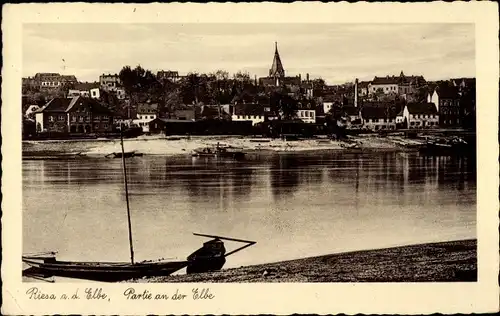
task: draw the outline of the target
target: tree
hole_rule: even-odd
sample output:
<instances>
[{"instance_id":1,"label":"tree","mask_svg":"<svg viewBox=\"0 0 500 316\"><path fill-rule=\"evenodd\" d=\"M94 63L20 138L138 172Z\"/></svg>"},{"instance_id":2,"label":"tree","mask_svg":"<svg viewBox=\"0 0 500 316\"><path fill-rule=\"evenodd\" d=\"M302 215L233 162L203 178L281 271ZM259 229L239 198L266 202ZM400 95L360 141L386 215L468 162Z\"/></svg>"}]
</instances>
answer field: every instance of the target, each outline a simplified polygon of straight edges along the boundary
<instances>
[{"instance_id":1,"label":"tree","mask_svg":"<svg viewBox=\"0 0 500 316\"><path fill-rule=\"evenodd\" d=\"M271 93L270 102L271 108L275 111L279 113L279 117L283 119L288 120L295 118L298 110L298 101L286 94L279 91L275 91Z\"/></svg>"}]
</instances>

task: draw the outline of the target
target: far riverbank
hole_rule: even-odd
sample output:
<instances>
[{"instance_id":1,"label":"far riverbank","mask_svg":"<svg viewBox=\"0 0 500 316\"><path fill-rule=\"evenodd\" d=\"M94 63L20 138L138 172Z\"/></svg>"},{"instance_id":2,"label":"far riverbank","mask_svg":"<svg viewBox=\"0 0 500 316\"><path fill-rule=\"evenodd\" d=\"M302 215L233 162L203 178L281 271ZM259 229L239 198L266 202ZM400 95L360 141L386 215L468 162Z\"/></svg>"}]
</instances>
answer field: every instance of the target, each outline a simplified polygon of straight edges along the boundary
<instances>
[{"instance_id":1,"label":"far riverbank","mask_svg":"<svg viewBox=\"0 0 500 316\"><path fill-rule=\"evenodd\" d=\"M323 138L288 141L280 139L259 138L230 136L195 136L191 137L181 136L177 137L143 136L132 139L125 139L125 151L134 151L148 155L181 155L191 153L194 149L207 146L214 146L218 143L222 145L227 145L249 153L263 154L268 153L281 153L329 151L357 150L372 151L408 151L410 146L422 144L423 140L412 140L399 136L381 137L377 135L363 135L359 136L352 136L345 140L332 140ZM119 139L90 139L88 140L55 140L33 141L23 141L22 145L23 157L40 156L55 156L63 154L78 153L90 156L104 156L113 152L121 151Z\"/></svg>"},{"instance_id":2,"label":"far riverbank","mask_svg":"<svg viewBox=\"0 0 500 316\"><path fill-rule=\"evenodd\" d=\"M171 283L190 282L212 282L216 283L235 282L440 282L463 281L477 281L477 239L424 244L372 250L333 254L308 258L222 270L217 272L186 275L178 275L135 280L139 283L148 283L167 282Z\"/></svg>"}]
</instances>

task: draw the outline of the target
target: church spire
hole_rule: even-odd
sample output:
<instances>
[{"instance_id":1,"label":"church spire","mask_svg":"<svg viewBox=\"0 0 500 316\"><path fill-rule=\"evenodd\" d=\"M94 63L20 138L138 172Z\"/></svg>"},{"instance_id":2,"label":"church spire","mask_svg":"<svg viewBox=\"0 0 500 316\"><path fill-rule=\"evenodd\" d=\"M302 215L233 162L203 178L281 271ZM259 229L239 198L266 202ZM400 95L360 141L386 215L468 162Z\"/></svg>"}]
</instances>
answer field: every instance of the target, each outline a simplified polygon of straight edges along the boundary
<instances>
[{"instance_id":1,"label":"church spire","mask_svg":"<svg viewBox=\"0 0 500 316\"><path fill-rule=\"evenodd\" d=\"M280 77L280 78L285 76L285 72L281 61L280 56L278 51L277 42L275 42L275 52L273 61L271 69L269 71L269 76L272 77L276 77L274 78Z\"/></svg>"}]
</instances>

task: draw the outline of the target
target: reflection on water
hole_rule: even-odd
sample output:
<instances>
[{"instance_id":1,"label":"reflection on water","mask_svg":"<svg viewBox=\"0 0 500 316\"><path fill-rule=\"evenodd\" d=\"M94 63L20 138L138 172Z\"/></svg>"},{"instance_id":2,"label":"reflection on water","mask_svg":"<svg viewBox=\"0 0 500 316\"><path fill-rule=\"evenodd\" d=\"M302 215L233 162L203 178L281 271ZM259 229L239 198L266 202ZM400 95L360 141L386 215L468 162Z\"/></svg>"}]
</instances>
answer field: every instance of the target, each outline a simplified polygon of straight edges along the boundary
<instances>
[{"instance_id":1,"label":"reflection on water","mask_svg":"<svg viewBox=\"0 0 500 316\"><path fill-rule=\"evenodd\" d=\"M185 258L204 241L190 233L197 232L257 240L256 245L230 258L227 267L345 251L425 242L472 238L476 237L476 179L475 162L464 158L440 157L424 157L417 154L389 153L332 154L300 155L295 154L256 158L240 162L198 158L149 156L127 159L134 242L137 259L170 258ZM23 161L23 244L25 252L57 250L61 258L72 260L128 260L127 225L121 159L83 159L71 161Z\"/></svg>"}]
</instances>

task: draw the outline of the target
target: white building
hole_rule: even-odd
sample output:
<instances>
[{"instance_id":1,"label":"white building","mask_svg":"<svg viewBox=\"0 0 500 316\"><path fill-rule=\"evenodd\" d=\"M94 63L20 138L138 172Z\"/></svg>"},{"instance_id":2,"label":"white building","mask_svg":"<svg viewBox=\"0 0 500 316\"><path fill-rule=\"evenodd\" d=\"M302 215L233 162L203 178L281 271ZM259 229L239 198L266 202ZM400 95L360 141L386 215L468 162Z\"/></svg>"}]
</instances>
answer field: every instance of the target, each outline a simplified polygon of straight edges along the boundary
<instances>
[{"instance_id":1,"label":"white building","mask_svg":"<svg viewBox=\"0 0 500 316\"><path fill-rule=\"evenodd\" d=\"M92 88L94 89L90 89L90 97L95 99L99 99L100 97L100 89L98 88Z\"/></svg>"},{"instance_id":2,"label":"white building","mask_svg":"<svg viewBox=\"0 0 500 316\"><path fill-rule=\"evenodd\" d=\"M316 123L316 111L313 109L299 109L297 112L297 117L306 123Z\"/></svg>"},{"instance_id":3,"label":"white building","mask_svg":"<svg viewBox=\"0 0 500 316\"><path fill-rule=\"evenodd\" d=\"M136 113L137 119L133 119L133 124L140 126L145 133L149 132L149 122L150 122L158 117L157 115L158 109L158 104L156 103L142 103L144 104L139 104L137 108L137 115Z\"/></svg>"},{"instance_id":4,"label":"white building","mask_svg":"<svg viewBox=\"0 0 500 316\"><path fill-rule=\"evenodd\" d=\"M433 103L408 103L405 107L403 111L403 122L408 128L412 129L433 128L437 128L439 124L439 116L436 107Z\"/></svg>"},{"instance_id":5,"label":"white building","mask_svg":"<svg viewBox=\"0 0 500 316\"><path fill-rule=\"evenodd\" d=\"M265 111L264 107L258 104L235 104L233 108L233 112L231 116L232 121L252 121L252 126L265 121Z\"/></svg>"},{"instance_id":6,"label":"white building","mask_svg":"<svg viewBox=\"0 0 500 316\"><path fill-rule=\"evenodd\" d=\"M99 81L101 89L108 91L115 92L121 83L121 81L118 75L117 74L111 75L113 74L103 74L99 77Z\"/></svg>"},{"instance_id":7,"label":"white building","mask_svg":"<svg viewBox=\"0 0 500 316\"><path fill-rule=\"evenodd\" d=\"M378 93L376 92L380 90L385 94L390 94L392 93L397 94L398 92L398 79L395 77L385 76L387 77L375 77L372 82L369 83L368 88L368 93L373 94Z\"/></svg>"}]
</instances>

